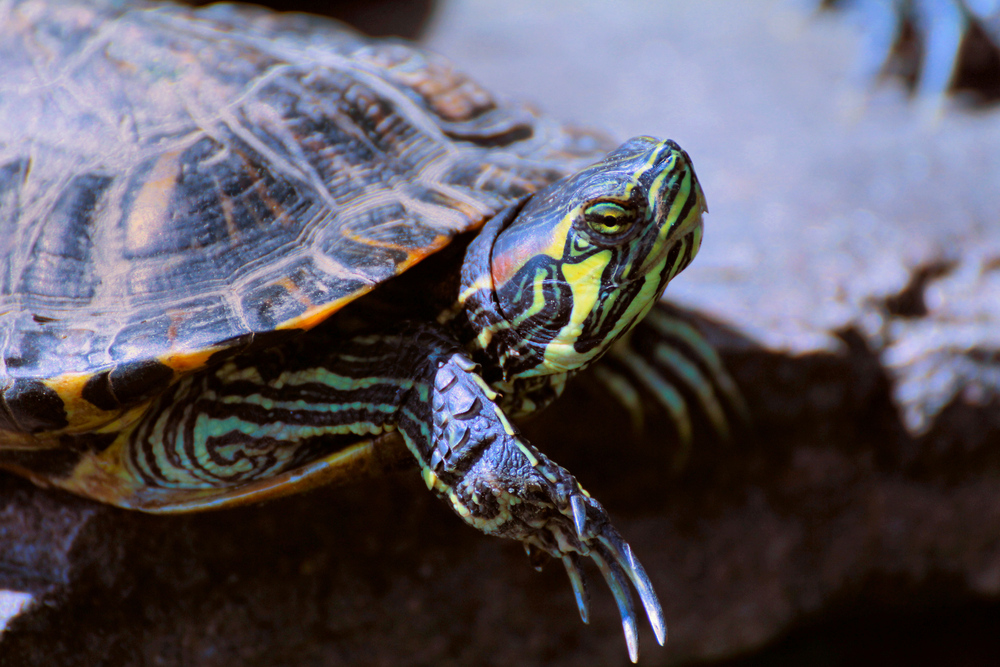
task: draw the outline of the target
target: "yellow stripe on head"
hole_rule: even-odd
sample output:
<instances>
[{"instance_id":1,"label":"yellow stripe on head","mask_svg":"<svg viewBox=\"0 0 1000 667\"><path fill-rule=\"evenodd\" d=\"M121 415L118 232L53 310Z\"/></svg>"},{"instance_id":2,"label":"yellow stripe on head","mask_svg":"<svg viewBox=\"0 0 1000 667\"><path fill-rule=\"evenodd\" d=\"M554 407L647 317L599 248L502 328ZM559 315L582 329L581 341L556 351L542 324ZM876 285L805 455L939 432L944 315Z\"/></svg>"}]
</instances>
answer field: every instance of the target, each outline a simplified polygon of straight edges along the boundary
<instances>
[{"instance_id":1,"label":"yellow stripe on head","mask_svg":"<svg viewBox=\"0 0 1000 667\"><path fill-rule=\"evenodd\" d=\"M528 199L511 218L505 218L489 249L489 269L495 289L487 305L481 292L476 292L474 323L481 331L478 341L498 354L506 378L570 372L590 364L651 308L669 279L687 265L700 244L704 197L687 155L675 143L641 136L625 143L603 161L550 186Z\"/></svg>"}]
</instances>

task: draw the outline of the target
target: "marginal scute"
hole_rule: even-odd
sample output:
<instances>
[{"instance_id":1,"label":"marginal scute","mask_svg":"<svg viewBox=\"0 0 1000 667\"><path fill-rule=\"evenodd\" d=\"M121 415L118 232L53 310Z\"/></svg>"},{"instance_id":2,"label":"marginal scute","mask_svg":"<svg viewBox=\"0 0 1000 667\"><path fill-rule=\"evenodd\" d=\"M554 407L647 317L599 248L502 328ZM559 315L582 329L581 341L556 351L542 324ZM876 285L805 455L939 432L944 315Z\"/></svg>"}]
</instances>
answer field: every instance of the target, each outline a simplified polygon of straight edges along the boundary
<instances>
[{"instance_id":1,"label":"marginal scute","mask_svg":"<svg viewBox=\"0 0 1000 667\"><path fill-rule=\"evenodd\" d=\"M160 316L133 322L122 327L113 334L113 339L109 347L109 354L112 360L118 360L122 361L144 359L159 356L162 350L168 347L170 339L171 320L165 313Z\"/></svg>"},{"instance_id":2,"label":"marginal scute","mask_svg":"<svg viewBox=\"0 0 1000 667\"><path fill-rule=\"evenodd\" d=\"M265 331L277 328L284 322L295 318L305 312L305 305L290 291L284 281L269 281L260 285L244 297L243 304L243 310L251 329Z\"/></svg>"},{"instance_id":3,"label":"marginal scute","mask_svg":"<svg viewBox=\"0 0 1000 667\"><path fill-rule=\"evenodd\" d=\"M15 340L8 342L5 352L6 356L4 360L7 369L17 369L19 377L29 374L36 375L45 375L52 367L53 363L57 363L61 355L73 349L68 342L66 332L55 329L50 325L44 327L34 322L32 317L32 330L25 331Z\"/></svg>"},{"instance_id":4,"label":"marginal scute","mask_svg":"<svg viewBox=\"0 0 1000 667\"><path fill-rule=\"evenodd\" d=\"M112 391L110 381L110 371L104 371L93 376L85 385L82 391L82 397L89 402L102 410L111 411L120 408L120 403Z\"/></svg>"},{"instance_id":5,"label":"marginal scute","mask_svg":"<svg viewBox=\"0 0 1000 667\"><path fill-rule=\"evenodd\" d=\"M62 401L57 393L37 379L15 378L3 391L2 398L8 412L12 418L17 430L30 433L60 430L68 425L67 415Z\"/></svg>"},{"instance_id":6,"label":"marginal scute","mask_svg":"<svg viewBox=\"0 0 1000 667\"><path fill-rule=\"evenodd\" d=\"M277 346L292 339L303 332L299 329L279 329L279 330L245 334L219 344L220 349L212 354L206 362L206 366L213 367L232 357L242 354L247 354Z\"/></svg>"},{"instance_id":7,"label":"marginal scute","mask_svg":"<svg viewBox=\"0 0 1000 667\"><path fill-rule=\"evenodd\" d=\"M83 398L102 410L114 410L136 405L162 392L174 378L174 371L169 367L154 360L147 360L123 364L114 368L95 375L86 384L82 392Z\"/></svg>"}]
</instances>

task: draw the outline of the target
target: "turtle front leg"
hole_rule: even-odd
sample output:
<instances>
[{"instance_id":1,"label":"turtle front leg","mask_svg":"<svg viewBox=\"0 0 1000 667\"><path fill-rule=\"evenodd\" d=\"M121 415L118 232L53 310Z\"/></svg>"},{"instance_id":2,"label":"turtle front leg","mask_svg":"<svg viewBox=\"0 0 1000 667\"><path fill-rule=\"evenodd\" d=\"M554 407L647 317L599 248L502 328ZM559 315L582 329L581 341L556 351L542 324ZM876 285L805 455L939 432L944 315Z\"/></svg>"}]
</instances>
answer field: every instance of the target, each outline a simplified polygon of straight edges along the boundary
<instances>
[{"instance_id":1,"label":"turtle front leg","mask_svg":"<svg viewBox=\"0 0 1000 667\"><path fill-rule=\"evenodd\" d=\"M425 369L432 380L416 385L401 409L399 425L407 444L419 460L425 482L469 524L487 534L521 540L530 554L539 550L563 561L569 576L583 621L588 622L587 594L579 564L581 555L594 560L613 592L621 614L630 657L634 663L638 657L635 611L627 581L635 586L659 643L663 645L667 635L661 607L646 573L612 524L604 508L588 494L570 473L548 459L522 437L497 404L498 396L479 375L477 366L464 353L454 352L428 358Z\"/></svg>"}]
</instances>

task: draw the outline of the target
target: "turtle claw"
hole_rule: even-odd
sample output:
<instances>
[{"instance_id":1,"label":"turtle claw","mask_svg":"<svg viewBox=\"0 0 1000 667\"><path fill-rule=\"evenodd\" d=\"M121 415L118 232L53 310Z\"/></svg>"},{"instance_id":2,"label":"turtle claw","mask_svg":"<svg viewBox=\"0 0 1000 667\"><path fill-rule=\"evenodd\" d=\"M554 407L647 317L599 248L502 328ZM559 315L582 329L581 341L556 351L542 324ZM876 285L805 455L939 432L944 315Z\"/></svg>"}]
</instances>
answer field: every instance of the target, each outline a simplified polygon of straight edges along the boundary
<instances>
[{"instance_id":1,"label":"turtle claw","mask_svg":"<svg viewBox=\"0 0 1000 667\"><path fill-rule=\"evenodd\" d=\"M578 546L581 555L589 556L598 567L612 592L619 610L630 658L634 663L638 658L638 643L636 611L629 585L630 580L636 590L658 642L662 646L668 636L662 608L646 572L633 553L631 548L610 523L602 507L595 501L589 500L581 493L574 493L569 500L569 507L563 510L565 515L572 515L576 535L581 542ZM580 566L580 555L570 551L561 553L561 557L572 585L582 620L586 623L589 619L587 590Z\"/></svg>"},{"instance_id":2,"label":"turtle claw","mask_svg":"<svg viewBox=\"0 0 1000 667\"><path fill-rule=\"evenodd\" d=\"M662 646L666 640L667 632L662 608L646 572L633 553L631 548L612 525L606 512L599 502L589 497L572 476L540 455L545 469L542 474L545 479L556 486L553 494L560 519L546 523L546 531L535 532L527 542L533 542L549 530L547 538L540 545L541 549L561 558L570 580L582 620L585 624L589 621L588 594L580 565L582 556L588 556L594 561L608 585L618 606L630 658L634 663L638 658L638 640L636 610L629 585L630 580L637 591L658 643Z\"/></svg>"},{"instance_id":3,"label":"turtle claw","mask_svg":"<svg viewBox=\"0 0 1000 667\"><path fill-rule=\"evenodd\" d=\"M633 663L638 662L638 641L635 608L625 574L614 558L608 553L602 553L603 549L594 545L591 550L590 556L596 563L612 592L618 606L630 658Z\"/></svg>"},{"instance_id":4,"label":"turtle claw","mask_svg":"<svg viewBox=\"0 0 1000 667\"><path fill-rule=\"evenodd\" d=\"M635 557L630 547L610 525L606 525L597 539L603 547L612 558L609 562L616 563L622 569L637 591L658 642L661 646L665 643L667 636L667 631L662 609L651 583L643 567Z\"/></svg>"},{"instance_id":5,"label":"turtle claw","mask_svg":"<svg viewBox=\"0 0 1000 667\"><path fill-rule=\"evenodd\" d=\"M586 580L579 566L579 556L574 553L570 553L562 555L562 560L571 583L582 622L589 625L589 595L586 584Z\"/></svg>"},{"instance_id":6,"label":"turtle claw","mask_svg":"<svg viewBox=\"0 0 1000 667\"><path fill-rule=\"evenodd\" d=\"M580 539L584 539L584 532L586 528L586 505L583 495L575 494L570 497L570 503L573 514L574 525L576 530L577 535Z\"/></svg>"}]
</instances>

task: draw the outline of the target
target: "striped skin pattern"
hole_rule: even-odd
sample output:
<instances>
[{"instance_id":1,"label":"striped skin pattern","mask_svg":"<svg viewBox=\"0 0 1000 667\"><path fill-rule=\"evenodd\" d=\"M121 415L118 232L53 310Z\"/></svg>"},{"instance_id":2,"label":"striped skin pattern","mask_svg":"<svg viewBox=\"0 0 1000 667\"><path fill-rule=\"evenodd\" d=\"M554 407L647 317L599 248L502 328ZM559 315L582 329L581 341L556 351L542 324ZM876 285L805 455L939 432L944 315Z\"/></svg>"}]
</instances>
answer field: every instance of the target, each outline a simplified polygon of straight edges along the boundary
<instances>
[{"instance_id":1,"label":"striped skin pattern","mask_svg":"<svg viewBox=\"0 0 1000 667\"><path fill-rule=\"evenodd\" d=\"M123 449L129 473L147 487L204 488L230 486L276 474L362 436L376 436L400 422L397 410L410 391L428 404L429 386L420 384L415 359L437 346L450 352L461 349L460 338L469 338L468 325L459 320L449 349L418 327L417 333L385 331L351 338L325 337L323 331L251 354L238 355L221 365L173 384L136 425L123 431L112 451ZM640 138L622 147L588 174L619 171L632 180L626 189L641 188L643 171L653 168L676 179L678 187L662 191L663 179L655 179L643 206L654 209L635 219L634 226L647 232L616 238L616 264L638 267L634 276L607 265L597 276L601 286L564 282L563 304L554 300L560 294L539 288L554 312L574 313L580 293L587 306L600 313L610 302L625 303L617 321L629 327L655 303L667 281L688 263L693 236L700 236L703 196L686 157L675 144ZM622 327L601 317L574 315L578 321L595 323L577 333L585 353L577 366L550 365L550 349L573 323L561 314L554 318L559 327L547 326L550 336L527 373L525 348L517 338L515 349L499 352L501 360L518 356L519 366L513 371L493 361L495 337L473 354L487 367L503 371L493 382L509 396L500 403L517 416L539 409L556 398L569 374L576 372L619 339ZM549 238L567 235L560 245L574 251L567 263L588 255L583 249L591 235L579 202L562 215L554 208L518 208L515 219L496 218L471 246L463 269L468 275L490 275L510 238L523 239L524 230ZM592 192L575 177L547 188L539 197L593 200ZM500 318L492 327L497 331L546 335L545 322L517 317L512 323ZM512 279L538 276L534 259L527 259ZM492 298L498 292L466 290L466 304ZM489 315L483 306L468 314L471 325ZM420 443L409 448L426 467ZM606 292L606 298L595 302L590 293L598 289ZM473 347L481 344L483 330L474 330ZM603 245L592 248L599 256L611 252ZM567 214L585 222L567 225ZM413 444L430 439L409 436ZM497 308L492 315L507 316ZM427 416L413 421L429 423Z\"/></svg>"},{"instance_id":2,"label":"striped skin pattern","mask_svg":"<svg viewBox=\"0 0 1000 667\"><path fill-rule=\"evenodd\" d=\"M190 489L232 486L272 476L317 458L324 452L341 449L365 436L373 436L395 428L400 397L410 391L426 396L429 389L410 377L396 377L402 359L415 356L409 336L386 334L341 341L312 337L307 341L297 340L251 357L238 357L212 370L186 378L163 394L154 408L124 438L127 473L138 478L145 487ZM317 355L319 341L335 346L332 353ZM387 345L398 351L409 343L411 348L399 354L385 355Z\"/></svg>"}]
</instances>

